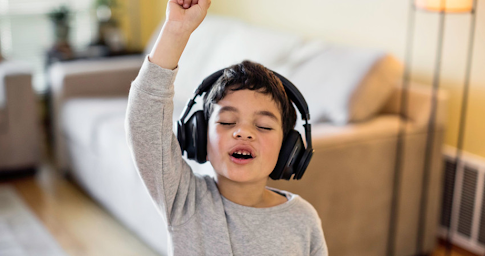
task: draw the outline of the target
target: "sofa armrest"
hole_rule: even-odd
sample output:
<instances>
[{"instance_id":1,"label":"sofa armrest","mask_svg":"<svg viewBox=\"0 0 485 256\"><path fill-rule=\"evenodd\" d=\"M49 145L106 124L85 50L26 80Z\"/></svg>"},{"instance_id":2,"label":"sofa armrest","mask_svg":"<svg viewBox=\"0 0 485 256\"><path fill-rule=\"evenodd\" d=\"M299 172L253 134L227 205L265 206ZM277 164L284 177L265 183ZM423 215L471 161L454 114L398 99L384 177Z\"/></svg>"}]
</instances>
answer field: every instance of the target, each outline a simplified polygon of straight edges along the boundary
<instances>
[{"instance_id":1,"label":"sofa armrest","mask_svg":"<svg viewBox=\"0 0 485 256\"><path fill-rule=\"evenodd\" d=\"M0 165L0 169L17 169L33 167L37 165L40 159L39 140L39 125L37 99L32 87L32 67L24 63L13 61L4 61L0 63Z\"/></svg>"},{"instance_id":2,"label":"sofa armrest","mask_svg":"<svg viewBox=\"0 0 485 256\"><path fill-rule=\"evenodd\" d=\"M431 114L432 92L432 87L416 83L411 83L409 87L408 100L408 107L406 118L415 125L421 127L426 127ZM447 121L447 105L448 95L446 91L442 89L440 89L437 94L436 126L444 127ZM399 114L400 109L401 95L403 91L402 87L395 87L394 91L389 99L382 109L381 114Z\"/></svg>"},{"instance_id":3,"label":"sofa armrest","mask_svg":"<svg viewBox=\"0 0 485 256\"><path fill-rule=\"evenodd\" d=\"M12 61L1 61L0 64L0 130L6 130L8 125L7 114L8 104L10 104L10 109L16 103L21 102L22 92L28 90L32 90L31 81L27 80L32 78L32 67L27 64L22 62Z\"/></svg>"},{"instance_id":4,"label":"sofa armrest","mask_svg":"<svg viewBox=\"0 0 485 256\"><path fill-rule=\"evenodd\" d=\"M61 122L60 117L63 105L68 99L83 97L111 97L128 96L131 83L136 77L142 64L144 59L144 55L134 55L130 56L115 57L93 60L83 60L59 63L54 64L49 70L50 88L50 92L52 124L52 133L54 141L54 148L56 159L56 167L60 170L64 171L68 169L68 162L65 143L62 133Z\"/></svg>"},{"instance_id":5,"label":"sofa armrest","mask_svg":"<svg viewBox=\"0 0 485 256\"><path fill-rule=\"evenodd\" d=\"M135 55L131 56L116 57L94 60L82 60L69 62L55 63L49 70L50 89L53 97L65 99L69 98L78 97L115 96L128 95L130 85L138 73L143 61L143 55Z\"/></svg>"},{"instance_id":6,"label":"sofa armrest","mask_svg":"<svg viewBox=\"0 0 485 256\"><path fill-rule=\"evenodd\" d=\"M6 79L10 77L20 76L25 75L31 76L33 71L31 66L27 64L22 62L12 61L1 61L0 64L0 109L5 109L7 102L7 93L6 89L7 83ZM31 83L28 84L31 85Z\"/></svg>"},{"instance_id":7,"label":"sofa armrest","mask_svg":"<svg viewBox=\"0 0 485 256\"><path fill-rule=\"evenodd\" d=\"M348 125L342 126L333 125L328 123L320 123L312 125L312 139L313 147L316 151L319 148L328 148L341 146L349 144L362 143L370 141L384 139L382 138L396 137L399 131L399 119L397 115L386 115L382 114L367 121L355 123L349 123ZM426 132L424 128L416 126L411 122L407 121L405 130L406 134Z\"/></svg>"}]
</instances>

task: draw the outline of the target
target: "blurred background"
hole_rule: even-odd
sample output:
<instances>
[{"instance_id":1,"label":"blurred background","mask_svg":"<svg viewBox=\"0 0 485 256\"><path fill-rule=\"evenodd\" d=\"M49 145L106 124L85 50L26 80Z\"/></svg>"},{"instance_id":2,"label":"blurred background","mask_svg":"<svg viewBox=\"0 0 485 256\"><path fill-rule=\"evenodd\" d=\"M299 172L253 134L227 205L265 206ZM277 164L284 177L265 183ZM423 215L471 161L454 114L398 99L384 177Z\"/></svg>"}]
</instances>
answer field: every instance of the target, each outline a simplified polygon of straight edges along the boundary
<instances>
[{"instance_id":1,"label":"blurred background","mask_svg":"<svg viewBox=\"0 0 485 256\"><path fill-rule=\"evenodd\" d=\"M53 25L47 14L62 6L68 6L70 12L69 23L69 43L74 50L83 51L89 45L99 39L98 28L99 20L96 5L103 5L104 1L111 11L111 17L120 33L120 47L127 51L139 52L143 50L152 34L164 17L166 1L129 1L125 0L53 1L2 0L1 5L1 50L4 58L25 60L34 64L36 69L34 87L37 93L45 92L47 86L42 71L46 61L46 53L55 43L55 33L52 29ZM296 4L291 1L284 0L279 2L267 1L260 3L229 1L215 1L208 12L211 13L236 17L251 23L273 28L282 29L310 38L319 38L326 41L355 46L384 49L404 61L406 38L407 12L410 4L406 1L373 1L366 3L355 1L347 1L331 4L326 1L309 1ZM444 37L441 86L450 92L448 131L446 137L446 145L456 145L458 129L460 104L465 68L469 21L467 15L454 15L446 16L447 22ZM480 117L485 111L484 91L485 75L481 70L485 63L485 49L479 45L484 41L485 31L476 28L476 47L474 51L469 113L465 151L485 157L484 137L485 119ZM432 82L438 32L438 14L421 13L417 15L411 79L428 84ZM485 8L479 4L477 11L477 24L483 24Z\"/></svg>"},{"instance_id":2,"label":"blurred background","mask_svg":"<svg viewBox=\"0 0 485 256\"><path fill-rule=\"evenodd\" d=\"M306 178L308 183L293 186L276 182L270 185L300 194L318 209L331 255L416 255L421 254L444 255L446 247L453 248L455 255L485 255L485 132L485 3L477 1L470 70L466 120L462 120L463 89L467 74L467 60L472 22L470 11L443 14L443 37L440 33L440 13L417 9L411 17L413 1L399 0L340 1L320 0L274 0L256 1L214 0L209 10L210 19L204 22L200 34L194 33L181 60L177 83L191 85L176 94L175 112L181 110L195 85L210 72L241 60L231 52L238 51L296 81L340 82L339 77L329 78L332 73L352 77L342 99L343 103L329 101L329 106L323 106L307 92L328 93L348 85L331 84L329 90L301 87L311 109L325 108L321 116L315 115L314 136L316 154ZM134 79L164 20L167 0L0 0L0 118L0 169L4 175L0 186L12 186L17 192L5 189L10 195L18 193L33 217L40 220L41 233L52 247L44 249L52 255L164 255L167 241L153 238L159 233L140 226L163 227L154 213L147 218L158 224L138 223L147 209L122 199L131 181L138 178L132 166L126 175L127 183L107 183L116 172L108 173L100 170L119 170L118 166L132 165L130 155L119 148L123 141L122 121L130 82ZM410 85L420 85L410 95L408 113L401 116L406 122L403 149L399 150L401 80L407 59ZM21 234L0 228L0 233L8 235L6 250L25 250L33 246L15 239ZM92 241L101 225L110 239L102 243ZM343 67L320 76L307 76L305 72L319 73L319 67ZM433 94L437 63L441 64L438 75L439 97ZM345 118L333 112L337 104L344 106ZM434 96L439 98L436 118L431 110ZM336 175L317 176L317 170L322 168ZM356 243L364 232L375 239ZM459 126L463 124L463 143L459 145ZM366 204L355 195L367 191ZM414 20L411 41L409 31L410 18ZM227 31L229 39L217 34L217 30ZM355 103L358 93L369 96ZM99 170L84 177L80 171ZM436 119L436 126L428 130L431 119ZM81 217L77 215L82 209L91 209ZM374 109L364 116L363 111L367 107ZM114 131L121 131L117 139L112 138ZM136 186L144 194L139 180ZM117 204L108 203L115 196ZM201 172L211 174L205 166ZM412 44L409 56L405 50ZM470 6L474 1L461 1Z\"/></svg>"}]
</instances>

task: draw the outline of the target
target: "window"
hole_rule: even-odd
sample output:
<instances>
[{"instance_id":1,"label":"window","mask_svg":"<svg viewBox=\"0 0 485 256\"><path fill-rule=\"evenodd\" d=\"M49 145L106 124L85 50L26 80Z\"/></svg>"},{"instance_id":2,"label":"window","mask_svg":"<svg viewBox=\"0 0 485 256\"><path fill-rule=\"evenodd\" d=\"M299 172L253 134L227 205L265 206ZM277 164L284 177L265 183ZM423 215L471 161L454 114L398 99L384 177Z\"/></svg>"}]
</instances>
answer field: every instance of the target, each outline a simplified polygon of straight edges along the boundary
<instances>
[{"instance_id":1,"label":"window","mask_svg":"<svg viewBox=\"0 0 485 256\"><path fill-rule=\"evenodd\" d=\"M95 18L95 14L92 7L93 0L0 0L0 40L2 55L8 59L14 59L24 61L32 64L35 70L33 83L36 93L44 93L47 89L47 83L45 77L45 67L47 51L52 47L55 39L53 25L47 16L49 12L63 5L68 6L72 12L70 23L70 33L69 37L71 46L74 50L79 50L87 46L94 38L97 27Z\"/></svg>"}]
</instances>

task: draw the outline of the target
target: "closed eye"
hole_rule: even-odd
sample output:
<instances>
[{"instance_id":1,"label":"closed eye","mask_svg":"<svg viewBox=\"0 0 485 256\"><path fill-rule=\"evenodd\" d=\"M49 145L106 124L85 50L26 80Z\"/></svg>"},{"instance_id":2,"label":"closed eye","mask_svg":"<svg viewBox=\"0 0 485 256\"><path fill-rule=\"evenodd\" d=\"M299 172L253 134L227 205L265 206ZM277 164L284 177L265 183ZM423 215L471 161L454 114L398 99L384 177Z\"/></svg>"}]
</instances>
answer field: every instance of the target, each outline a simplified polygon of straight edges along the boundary
<instances>
[{"instance_id":1,"label":"closed eye","mask_svg":"<svg viewBox=\"0 0 485 256\"><path fill-rule=\"evenodd\" d=\"M221 125L226 126L236 125L234 124L236 123L217 122ZM268 131L273 130L273 128L267 127L257 126L259 129L268 130Z\"/></svg>"},{"instance_id":2,"label":"closed eye","mask_svg":"<svg viewBox=\"0 0 485 256\"><path fill-rule=\"evenodd\" d=\"M236 123L231 123L219 122L219 124L224 125L228 125L226 126L230 125L234 125Z\"/></svg>"},{"instance_id":3,"label":"closed eye","mask_svg":"<svg viewBox=\"0 0 485 256\"><path fill-rule=\"evenodd\" d=\"M273 129L268 127L264 127L258 126L258 128L266 130L273 130Z\"/></svg>"}]
</instances>

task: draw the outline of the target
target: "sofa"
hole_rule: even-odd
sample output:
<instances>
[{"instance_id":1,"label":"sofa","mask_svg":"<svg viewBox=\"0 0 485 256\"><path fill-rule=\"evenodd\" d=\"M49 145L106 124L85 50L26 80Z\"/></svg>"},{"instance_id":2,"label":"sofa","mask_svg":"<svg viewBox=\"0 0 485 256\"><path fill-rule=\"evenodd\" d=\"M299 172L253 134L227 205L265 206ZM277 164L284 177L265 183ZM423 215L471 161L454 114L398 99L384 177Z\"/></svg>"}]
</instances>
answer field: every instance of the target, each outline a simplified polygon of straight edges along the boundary
<instances>
[{"instance_id":1,"label":"sofa","mask_svg":"<svg viewBox=\"0 0 485 256\"><path fill-rule=\"evenodd\" d=\"M427 136L434 136L426 211L423 254L433 252L435 245L441 197L442 160L441 151L445 129L447 96L445 92L439 91L436 124L431 134L427 131L431 102L430 86L414 84L407 90L408 106L404 116L400 114L402 64L391 55L378 49L368 49L337 45L314 39L307 39L288 32L253 25L227 17L209 15L192 35L179 63L179 72L175 82L174 111L174 126L192 92L203 79L214 71L246 59L258 62L290 79L304 95L310 108L312 128L312 141L315 152L313 159L301 180L279 181L270 180L268 185L301 195L315 207L321 219L330 255L385 255L389 228L397 141L400 125L404 126L402 163L396 229L395 255L411 255L415 253L423 168ZM149 246L162 256L167 254L169 240L166 228L133 164L125 138L124 123L129 88L158 34L162 24L155 32L143 55L94 60L87 60L54 64L49 71L52 95L53 132L55 140L56 165L59 171L72 177L88 194ZM201 165L187 160L195 173L215 175L209 163ZM302 122L298 120L296 130L303 131ZM200 107L200 99L194 109Z\"/></svg>"},{"instance_id":2,"label":"sofa","mask_svg":"<svg viewBox=\"0 0 485 256\"><path fill-rule=\"evenodd\" d=\"M8 60L0 60L0 178L8 178L35 173L37 167L40 159L40 146L39 117L37 99L32 86L32 75L33 71L31 66L23 62Z\"/></svg>"}]
</instances>

